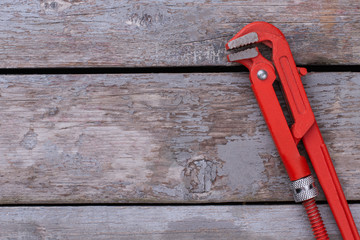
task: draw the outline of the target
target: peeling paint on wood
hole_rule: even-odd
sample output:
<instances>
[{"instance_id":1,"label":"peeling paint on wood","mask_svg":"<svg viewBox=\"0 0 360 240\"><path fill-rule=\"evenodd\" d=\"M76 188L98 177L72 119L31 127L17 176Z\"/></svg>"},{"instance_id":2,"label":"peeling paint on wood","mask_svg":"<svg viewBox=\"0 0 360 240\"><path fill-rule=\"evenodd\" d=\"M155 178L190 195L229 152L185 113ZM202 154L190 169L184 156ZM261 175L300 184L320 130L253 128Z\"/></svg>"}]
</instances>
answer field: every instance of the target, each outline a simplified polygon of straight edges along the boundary
<instances>
[{"instance_id":1,"label":"peeling paint on wood","mask_svg":"<svg viewBox=\"0 0 360 240\"><path fill-rule=\"evenodd\" d=\"M359 22L359 4L358 0L336 1L310 1L306 0L269 2L265 0L253 2L245 1L221 1L217 0L203 1L120 1L106 0L102 1L88 0L40 0L22 1L3 0L0 4L0 68L39 67L67 67L79 66L83 67L106 66L136 67L147 66L191 66L228 65L225 57L224 44L245 25L254 21L266 21L272 23L283 31L289 42L297 63L310 65L323 64L359 64L360 48L358 43L360 39Z\"/></svg>"},{"instance_id":2,"label":"peeling paint on wood","mask_svg":"<svg viewBox=\"0 0 360 240\"><path fill-rule=\"evenodd\" d=\"M135 74L113 75L54 75L0 76L0 132L0 203L104 203L127 202L212 202L243 201L292 201L288 178L263 119L250 87L247 73L197 74ZM360 157L358 144L360 137L359 115L360 77L359 73L313 73L305 77L303 81L311 103L348 199L359 199Z\"/></svg>"},{"instance_id":3,"label":"peeling paint on wood","mask_svg":"<svg viewBox=\"0 0 360 240\"><path fill-rule=\"evenodd\" d=\"M112 239L127 240L150 239L165 240L170 239L179 240L194 239L213 240L222 239L227 240L240 239L245 240L262 239L273 240L292 239L305 240L313 238L311 229L304 211L301 205L261 206L185 206L119 207L111 206L79 207L0 207L0 224L1 228L0 239L88 239ZM327 205L319 205L330 239L342 239L339 231ZM357 203L350 205L356 224L360 222L360 207Z\"/></svg>"}]
</instances>

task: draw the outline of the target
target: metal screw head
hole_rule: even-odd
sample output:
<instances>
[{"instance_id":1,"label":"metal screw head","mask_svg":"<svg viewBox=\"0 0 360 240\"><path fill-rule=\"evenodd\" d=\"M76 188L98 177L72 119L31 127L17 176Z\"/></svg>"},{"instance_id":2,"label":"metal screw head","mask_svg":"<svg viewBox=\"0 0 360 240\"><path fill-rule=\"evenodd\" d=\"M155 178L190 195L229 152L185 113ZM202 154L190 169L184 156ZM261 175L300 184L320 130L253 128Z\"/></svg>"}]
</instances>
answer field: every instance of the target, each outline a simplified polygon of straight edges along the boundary
<instances>
[{"instance_id":1,"label":"metal screw head","mask_svg":"<svg viewBox=\"0 0 360 240\"><path fill-rule=\"evenodd\" d=\"M257 77L261 80L265 80L266 79L268 75L266 71L261 69L261 71L260 69L257 73Z\"/></svg>"}]
</instances>

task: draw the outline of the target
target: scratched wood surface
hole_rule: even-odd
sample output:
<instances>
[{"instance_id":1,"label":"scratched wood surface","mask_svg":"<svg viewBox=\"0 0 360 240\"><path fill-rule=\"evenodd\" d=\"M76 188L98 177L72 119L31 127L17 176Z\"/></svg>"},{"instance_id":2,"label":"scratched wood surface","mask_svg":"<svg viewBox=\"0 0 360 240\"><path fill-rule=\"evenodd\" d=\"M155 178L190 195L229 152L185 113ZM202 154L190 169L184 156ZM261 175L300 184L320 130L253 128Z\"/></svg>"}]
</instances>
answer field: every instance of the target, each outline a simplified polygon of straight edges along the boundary
<instances>
[{"instance_id":1,"label":"scratched wood surface","mask_svg":"<svg viewBox=\"0 0 360 240\"><path fill-rule=\"evenodd\" d=\"M336 1L321 0L317 1L300 0L296 1L279 0L275 1L222 1L218 0L202 1L155 1L73 0L35 0L25 1L1 0L0 5L0 68L47 67L94 67L119 66L123 67L144 66L198 66L227 65L224 50L224 44L247 23L261 20L273 23L283 31L289 42L297 63L310 65L325 64L360 64L360 47L359 14L360 4L358 0Z\"/></svg>"},{"instance_id":2,"label":"scratched wood surface","mask_svg":"<svg viewBox=\"0 0 360 240\"><path fill-rule=\"evenodd\" d=\"M197 74L135 74L113 75L24 75L0 76L0 160L0 204L53 203L180 202L275 201L292 201L287 174L280 160L251 90L247 73L201 73ZM311 103L348 199L353 200L360 199L359 181L360 177L360 111L360 73L310 73L303 81Z\"/></svg>"},{"instance_id":3,"label":"scratched wood surface","mask_svg":"<svg viewBox=\"0 0 360 240\"><path fill-rule=\"evenodd\" d=\"M4 207L0 208L0 224L1 228L0 239L27 239L31 240L44 239L103 239L136 240L140 239L161 240L173 239L178 240L194 239L211 240L231 240L235 239L248 240L258 239L275 240L288 239L305 240L312 239L312 232L301 205L285 205L283 206L184 206L122 207L106 206L84 207ZM331 240L342 240L333 218L327 206L319 205ZM360 224L360 205L350 205L356 222Z\"/></svg>"}]
</instances>

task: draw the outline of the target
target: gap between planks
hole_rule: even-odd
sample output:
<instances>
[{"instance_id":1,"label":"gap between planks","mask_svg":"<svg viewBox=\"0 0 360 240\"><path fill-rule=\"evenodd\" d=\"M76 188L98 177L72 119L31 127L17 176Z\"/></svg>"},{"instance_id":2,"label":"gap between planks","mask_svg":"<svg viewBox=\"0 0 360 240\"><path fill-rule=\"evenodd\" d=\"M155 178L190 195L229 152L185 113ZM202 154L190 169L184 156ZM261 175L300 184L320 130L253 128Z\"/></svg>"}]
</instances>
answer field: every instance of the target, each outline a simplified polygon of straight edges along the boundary
<instances>
[{"instance_id":1,"label":"gap between planks","mask_svg":"<svg viewBox=\"0 0 360 240\"><path fill-rule=\"evenodd\" d=\"M137 67L131 68L111 67L105 68L107 67L81 68L82 67L66 68L4 68L0 69L0 75L53 75L76 74L146 74L169 73L220 73L243 72L249 72L245 67L241 65L235 66L197 66L193 67L189 66L183 67ZM299 65L297 66L305 68L310 72L360 72L360 65L313 65L310 66L306 65Z\"/></svg>"}]
</instances>

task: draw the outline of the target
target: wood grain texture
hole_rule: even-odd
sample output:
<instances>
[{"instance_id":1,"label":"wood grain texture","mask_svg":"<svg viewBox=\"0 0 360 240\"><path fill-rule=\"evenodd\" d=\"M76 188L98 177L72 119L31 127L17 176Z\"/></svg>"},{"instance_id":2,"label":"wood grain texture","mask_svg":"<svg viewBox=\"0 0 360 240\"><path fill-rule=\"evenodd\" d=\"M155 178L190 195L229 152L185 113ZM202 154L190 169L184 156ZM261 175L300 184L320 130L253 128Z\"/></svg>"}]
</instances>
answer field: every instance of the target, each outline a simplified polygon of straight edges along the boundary
<instances>
[{"instance_id":1,"label":"wood grain texture","mask_svg":"<svg viewBox=\"0 0 360 240\"><path fill-rule=\"evenodd\" d=\"M44 75L0 76L0 193L0 203L103 203L126 202L197 202L256 201L292 201L287 174L280 160L250 87L247 73L193 74L135 74L113 75ZM360 74L356 73L313 73L303 78L306 90L348 199L360 199L359 181L360 177Z\"/></svg>"},{"instance_id":2,"label":"wood grain texture","mask_svg":"<svg viewBox=\"0 0 360 240\"><path fill-rule=\"evenodd\" d=\"M149 239L163 240L172 239L177 240L194 239L215 240L219 239L228 240L238 239L247 240L259 239L274 240L289 239L304 240L312 239L312 232L306 216L301 205L282 205L278 206L182 206L172 207L168 206L138 207L117 207L113 206L77 207L0 207L0 239L25 239L29 240L48 239L109 239L130 240ZM330 211L326 205L320 205L320 209L331 240L337 240L342 239ZM360 223L360 205L350 205L356 223Z\"/></svg>"},{"instance_id":3,"label":"wood grain texture","mask_svg":"<svg viewBox=\"0 0 360 240\"><path fill-rule=\"evenodd\" d=\"M360 5L358 0L334 1L319 0L314 2L306 0L292 1L279 0L275 1L223 1L219 0L199 1L155 1L73 0L38 0L24 1L2 0L0 4L0 68L39 67L95 67L117 66L121 67L146 66L190 66L227 65L224 50L225 43L246 24L255 21L267 21L274 24L283 31L289 42L297 63L310 65L321 64L360 64L360 58L360 23L359 11Z\"/></svg>"}]
</instances>

